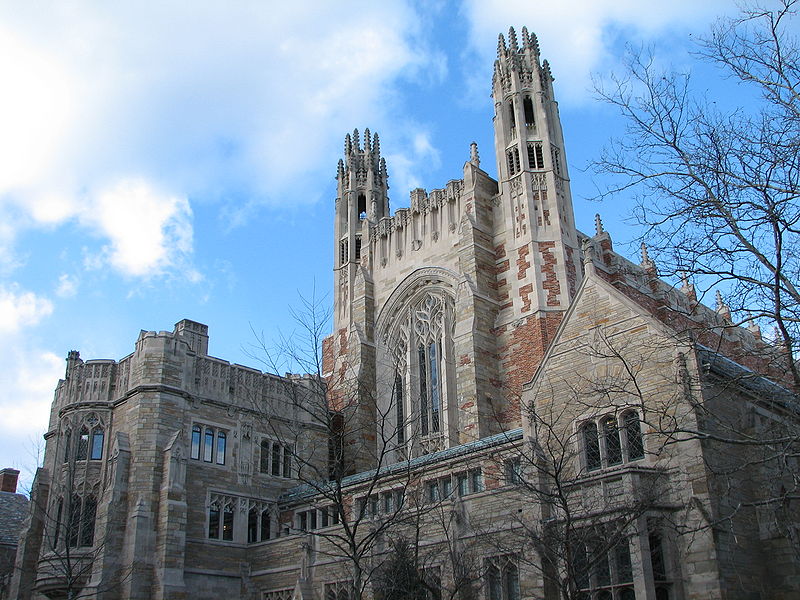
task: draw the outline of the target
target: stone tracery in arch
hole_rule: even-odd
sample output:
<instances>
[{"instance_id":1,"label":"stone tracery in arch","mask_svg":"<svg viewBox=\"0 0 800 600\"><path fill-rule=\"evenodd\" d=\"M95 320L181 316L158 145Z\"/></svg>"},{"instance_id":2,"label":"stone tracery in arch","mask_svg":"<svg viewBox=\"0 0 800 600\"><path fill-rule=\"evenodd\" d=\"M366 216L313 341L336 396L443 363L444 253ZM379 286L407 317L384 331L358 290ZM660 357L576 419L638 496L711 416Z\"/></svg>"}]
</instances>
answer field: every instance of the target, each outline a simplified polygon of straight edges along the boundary
<instances>
[{"instance_id":1,"label":"stone tracery in arch","mask_svg":"<svg viewBox=\"0 0 800 600\"><path fill-rule=\"evenodd\" d=\"M381 397L390 399L391 405L387 409L394 428L392 435L401 457L428 453L447 447L449 443L448 427L449 423L448 410L454 405L455 381L453 362L453 333L455 322L455 277L442 269L427 268L418 270L397 288L382 310L378 322L380 353L379 377L384 383Z\"/></svg>"}]
</instances>

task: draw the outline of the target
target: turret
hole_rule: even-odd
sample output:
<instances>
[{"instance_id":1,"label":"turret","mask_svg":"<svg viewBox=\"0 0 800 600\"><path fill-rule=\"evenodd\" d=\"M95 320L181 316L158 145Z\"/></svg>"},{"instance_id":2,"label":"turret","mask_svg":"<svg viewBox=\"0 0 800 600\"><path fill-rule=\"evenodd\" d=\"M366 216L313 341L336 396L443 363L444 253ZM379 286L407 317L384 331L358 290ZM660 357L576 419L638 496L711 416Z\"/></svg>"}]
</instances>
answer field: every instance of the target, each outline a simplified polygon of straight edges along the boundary
<instances>
[{"instance_id":1,"label":"turret","mask_svg":"<svg viewBox=\"0 0 800 600\"><path fill-rule=\"evenodd\" d=\"M385 160L380 156L380 142L377 132L372 136L368 128L364 131L363 141L357 128L352 135L346 134L344 142L344 159L339 161L337 169L337 188L335 228L334 270L339 273L334 299L337 310L337 319L342 326L347 325L348 303L347 298L352 298L353 286L356 270L368 249L369 225L377 223L381 218L389 215L388 176Z\"/></svg>"},{"instance_id":2,"label":"turret","mask_svg":"<svg viewBox=\"0 0 800 600\"><path fill-rule=\"evenodd\" d=\"M552 272L539 274L530 280L536 290L544 280L550 286L546 294L540 294L529 307L533 310L557 311L566 309L577 287L581 267L560 120L552 84L553 78L547 61L541 61L537 37L523 28L520 44L512 27L507 39L501 34L498 41L497 56L494 67L492 95L495 107L494 126L498 177L507 229L519 249L531 244L530 252L543 255L537 263L545 264Z\"/></svg>"}]
</instances>

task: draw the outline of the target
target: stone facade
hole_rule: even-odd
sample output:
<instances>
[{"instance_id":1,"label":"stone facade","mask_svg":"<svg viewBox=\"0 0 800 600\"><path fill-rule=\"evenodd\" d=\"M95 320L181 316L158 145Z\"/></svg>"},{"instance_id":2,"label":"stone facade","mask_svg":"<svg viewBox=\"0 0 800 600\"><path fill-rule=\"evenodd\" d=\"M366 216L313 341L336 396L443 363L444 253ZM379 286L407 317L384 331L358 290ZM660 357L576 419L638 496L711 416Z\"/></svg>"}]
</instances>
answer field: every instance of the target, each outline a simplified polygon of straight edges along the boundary
<instances>
[{"instance_id":1,"label":"stone facade","mask_svg":"<svg viewBox=\"0 0 800 600\"><path fill-rule=\"evenodd\" d=\"M461 178L433 191L413 190L409 207L390 213L386 167L377 134L348 134L337 172L333 252L335 274L333 334L323 342L321 374L279 377L210 357L207 326L184 319L170 332L140 332L134 353L118 361L82 359L71 351L53 403L43 467L36 476L30 517L17 556L14 590L18 598L65 597L69 588L95 598L353 599L378 593L379 573L398 539L414 540L418 566L434 598L781 598L796 597L800 580L797 550L796 460L751 443L782 427L796 432L799 420L793 396L780 384L787 357L751 331L732 326L723 302L716 312L697 303L689 283L679 290L661 281L645 252L639 265L618 256L599 219L591 237L575 229L563 140L549 66L540 60L537 39L524 31L500 39L492 89L498 181L482 170L474 143Z\"/></svg>"}]
</instances>

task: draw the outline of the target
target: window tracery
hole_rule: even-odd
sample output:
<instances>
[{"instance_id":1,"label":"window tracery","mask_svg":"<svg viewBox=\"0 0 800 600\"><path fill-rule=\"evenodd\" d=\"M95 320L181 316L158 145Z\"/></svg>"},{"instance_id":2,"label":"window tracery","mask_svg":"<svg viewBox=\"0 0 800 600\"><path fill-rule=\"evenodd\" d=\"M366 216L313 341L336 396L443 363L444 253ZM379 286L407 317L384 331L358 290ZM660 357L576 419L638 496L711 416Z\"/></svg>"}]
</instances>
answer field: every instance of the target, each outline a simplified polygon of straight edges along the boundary
<instances>
[{"instance_id":1,"label":"window tracery","mask_svg":"<svg viewBox=\"0 0 800 600\"><path fill-rule=\"evenodd\" d=\"M452 361L453 298L439 288L426 290L413 296L403 304L393 320L395 327L386 340L388 357L392 364L386 380L391 389L395 427L393 434L397 445L403 453L407 452L410 443L415 454L425 454L444 448L447 427L448 385L452 386L452 380L448 376L448 363Z\"/></svg>"}]
</instances>

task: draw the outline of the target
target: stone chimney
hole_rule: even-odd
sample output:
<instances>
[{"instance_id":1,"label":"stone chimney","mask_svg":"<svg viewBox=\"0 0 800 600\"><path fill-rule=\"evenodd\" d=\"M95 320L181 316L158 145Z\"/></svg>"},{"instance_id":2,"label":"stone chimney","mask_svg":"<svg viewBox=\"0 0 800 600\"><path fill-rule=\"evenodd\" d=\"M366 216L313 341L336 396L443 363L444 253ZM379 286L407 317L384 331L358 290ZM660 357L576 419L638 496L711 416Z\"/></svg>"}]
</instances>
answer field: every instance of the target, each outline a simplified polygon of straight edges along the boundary
<instances>
[{"instance_id":1,"label":"stone chimney","mask_svg":"<svg viewBox=\"0 0 800 600\"><path fill-rule=\"evenodd\" d=\"M0 491L5 492L16 493L18 478L20 471L12 468L5 468L0 471Z\"/></svg>"}]
</instances>

